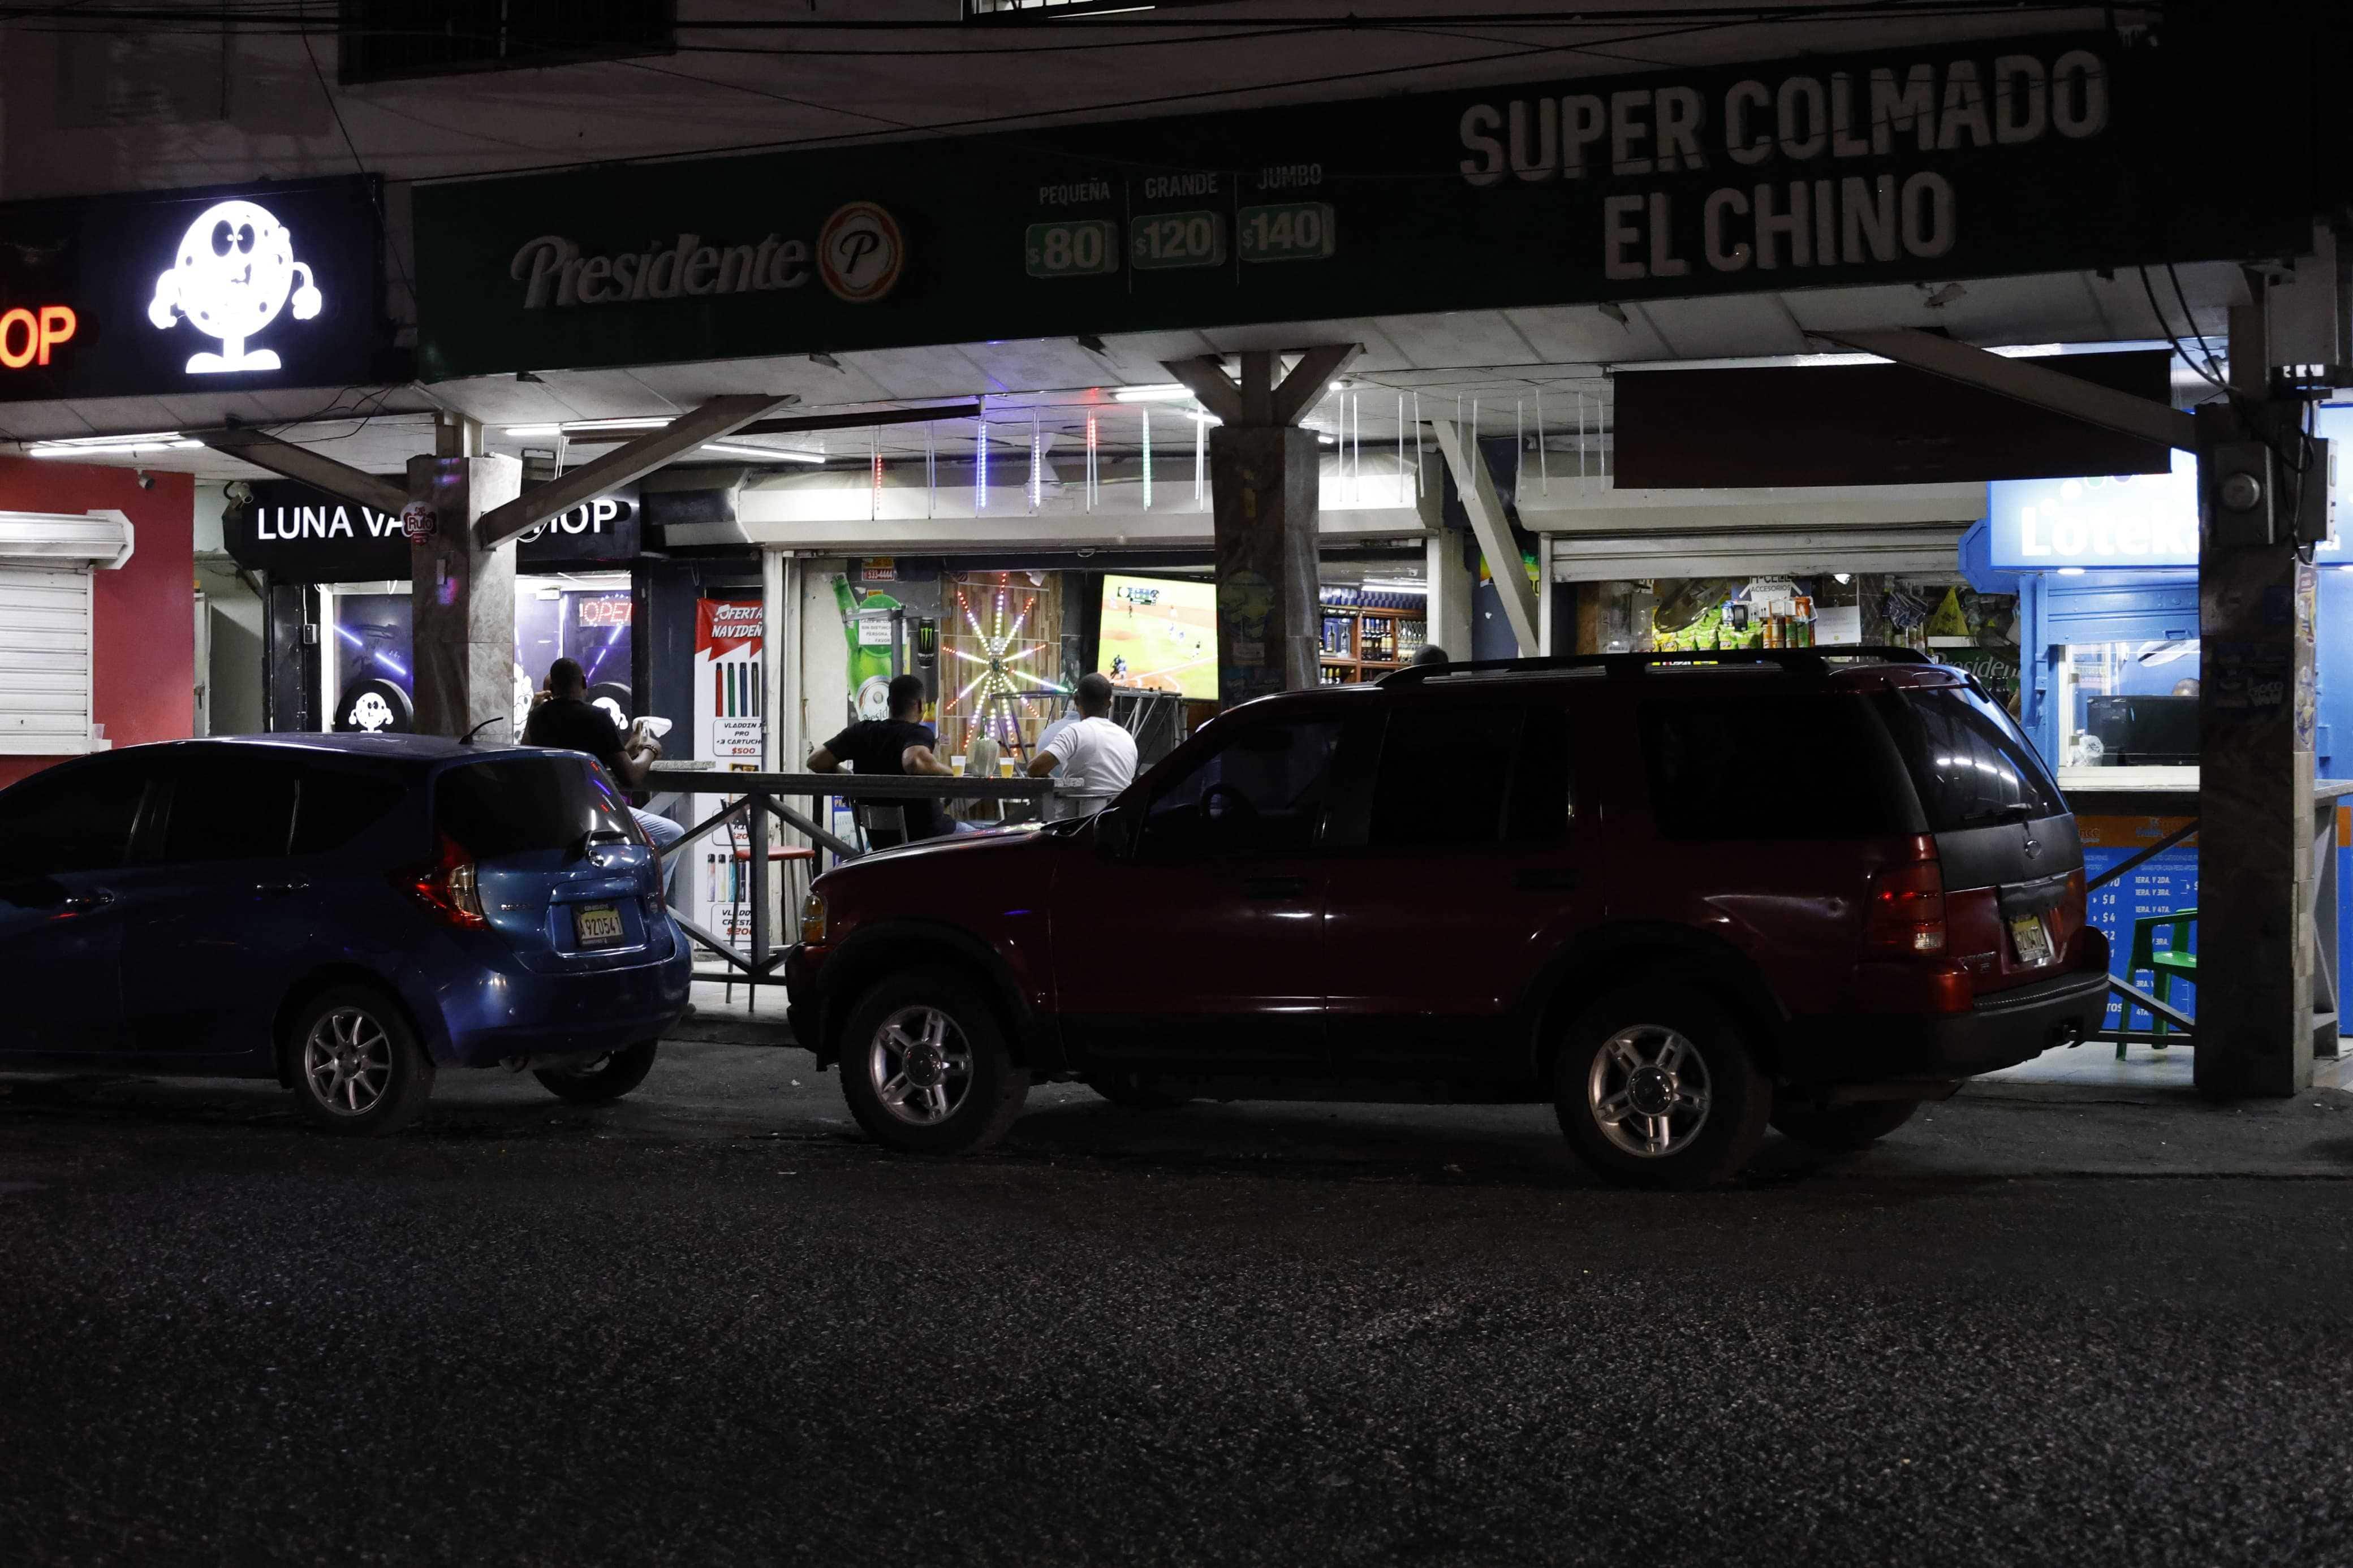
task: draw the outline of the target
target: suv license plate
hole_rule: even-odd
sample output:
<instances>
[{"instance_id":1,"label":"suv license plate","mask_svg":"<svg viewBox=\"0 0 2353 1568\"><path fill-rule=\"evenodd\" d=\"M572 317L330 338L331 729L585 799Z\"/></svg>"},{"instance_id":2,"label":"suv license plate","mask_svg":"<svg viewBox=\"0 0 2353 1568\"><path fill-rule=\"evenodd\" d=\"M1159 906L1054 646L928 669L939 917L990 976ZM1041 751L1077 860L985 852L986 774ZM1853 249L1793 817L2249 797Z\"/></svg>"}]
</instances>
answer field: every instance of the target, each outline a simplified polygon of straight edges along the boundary
<instances>
[{"instance_id":1,"label":"suv license plate","mask_svg":"<svg viewBox=\"0 0 2353 1568\"><path fill-rule=\"evenodd\" d=\"M2035 966L2049 963L2053 955L2052 945L2040 915L2030 914L2010 918L2009 924L2016 957L2022 966Z\"/></svg>"},{"instance_id":2,"label":"suv license plate","mask_svg":"<svg viewBox=\"0 0 2353 1568\"><path fill-rule=\"evenodd\" d=\"M575 907L575 922L578 946L587 948L615 945L624 941L624 931L617 907L610 904L591 904Z\"/></svg>"}]
</instances>

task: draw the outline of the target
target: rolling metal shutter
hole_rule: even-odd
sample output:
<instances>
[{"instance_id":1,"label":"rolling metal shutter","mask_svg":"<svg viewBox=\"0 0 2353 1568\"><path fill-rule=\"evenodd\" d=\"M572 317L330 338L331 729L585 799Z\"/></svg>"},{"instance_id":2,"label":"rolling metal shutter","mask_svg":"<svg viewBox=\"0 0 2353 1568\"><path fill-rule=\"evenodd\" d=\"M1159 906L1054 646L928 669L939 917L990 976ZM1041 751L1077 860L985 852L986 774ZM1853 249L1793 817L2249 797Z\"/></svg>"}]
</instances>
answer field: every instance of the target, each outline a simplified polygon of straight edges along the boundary
<instances>
[{"instance_id":1,"label":"rolling metal shutter","mask_svg":"<svg viewBox=\"0 0 2353 1568\"><path fill-rule=\"evenodd\" d=\"M0 754L69 755L92 750L92 576L90 571L34 568L0 564Z\"/></svg>"}]
</instances>

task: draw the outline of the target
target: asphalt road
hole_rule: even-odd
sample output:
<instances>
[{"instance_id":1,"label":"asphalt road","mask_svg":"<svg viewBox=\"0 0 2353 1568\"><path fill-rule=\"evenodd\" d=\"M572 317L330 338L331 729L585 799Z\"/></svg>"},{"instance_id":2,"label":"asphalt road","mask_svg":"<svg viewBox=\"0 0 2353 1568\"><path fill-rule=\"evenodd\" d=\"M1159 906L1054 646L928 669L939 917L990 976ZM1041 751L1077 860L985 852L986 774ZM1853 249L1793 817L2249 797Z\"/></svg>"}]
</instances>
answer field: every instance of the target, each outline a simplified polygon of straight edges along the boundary
<instances>
[{"instance_id":1,"label":"asphalt road","mask_svg":"<svg viewBox=\"0 0 2353 1568\"><path fill-rule=\"evenodd\" d=\"M1776 1141L1742 1185L1694 1197L1599 1189L1563 1154L1542 1110L1210 1106L1132 1114L1070 1088L1041 1091L1006 1152L949 1163L893 1159L864 1143L804 1054L704 1046L674 1050L631 1104L595 1112L555 1104L526 1079L445 1077L428 1121L397 1140L353 1144L308 1133L267 1087L0 1080L0 1563L2353 1563L2353 1373L2339 1355L2353 1285L2353 1100L2326 1093L2257 1115L1995 1094L1943 1106L1872 1154L1825 1164ZM2139 1174L2102 1170L2095 1145L2157 1135L2182 1153Z\"/></svg>"}]
</instances>

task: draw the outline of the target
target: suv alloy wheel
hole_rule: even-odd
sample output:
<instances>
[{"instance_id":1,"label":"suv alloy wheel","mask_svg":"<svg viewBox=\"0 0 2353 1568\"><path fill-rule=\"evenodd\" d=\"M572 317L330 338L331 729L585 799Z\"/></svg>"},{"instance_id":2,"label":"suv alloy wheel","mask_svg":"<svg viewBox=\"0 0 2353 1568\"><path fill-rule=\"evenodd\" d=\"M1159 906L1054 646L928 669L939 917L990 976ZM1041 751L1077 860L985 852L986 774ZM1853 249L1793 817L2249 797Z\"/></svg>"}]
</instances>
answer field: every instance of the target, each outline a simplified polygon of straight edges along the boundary
<instances>
[{"instance_id":1,"label":"suv alloy wheel","mask_svg":"<svg viewBox=\"0 0 2353 1568\"><path fill-rule=\"evenodd\" d=\"M1592 1005L1572 1026L1556 1063L1556 1107L1564 1133L1576 1152L1598 1171L1630 1183L1673 1189L1712 1185L1736 1173L1762 1142L1771 1108L1771 1088L1757 1069L1740 1029L1729 1013L1693 988L1664 978L1612 993Z\"/></svg>"},{"instance_id":2,"label":"suv alloy wheel","mask_svg":"<svg viewBox=\"0 0 2353 1568\"><path fill-rule=\"evenodd\" d=\"M1029 1089L1029 1072L1014 1063L997 1016L973 984L948 970L918 970L885 978L869 989L850 1011L840 1044L839 1061L845 1099L862 1129L887 1147L911 1152L955 1153L976 1152L997 1142L1019 1113Z\"/></svg>"}]
</instances>

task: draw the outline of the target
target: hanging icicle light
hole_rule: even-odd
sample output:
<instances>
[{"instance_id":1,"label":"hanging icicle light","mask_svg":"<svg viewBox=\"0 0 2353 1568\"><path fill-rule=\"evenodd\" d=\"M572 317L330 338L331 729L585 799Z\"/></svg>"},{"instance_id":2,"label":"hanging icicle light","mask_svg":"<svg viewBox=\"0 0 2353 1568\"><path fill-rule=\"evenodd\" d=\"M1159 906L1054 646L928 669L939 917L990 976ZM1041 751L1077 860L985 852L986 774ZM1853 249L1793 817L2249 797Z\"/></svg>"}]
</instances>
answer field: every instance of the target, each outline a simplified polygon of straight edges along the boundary
<instances>
[{"instance_id":1,"label":"hanging icicle light","mask_svg":"<svg viewBox=\"0 0 2353 1568\"><path fill-rule=\"evenodd\" d=\"M1206 461L1206 421L1197 416L1194 420L1196 439L1195 451L1194 497L1198 509L1206 510L1208 505L1208 489Z\"/></svg>"},{"instance_id":2,"label":"hanging icicle light","mask_svg":"<svg viewBox=\"0 0 2353 1568\"><path fill-rule=\"evenodd\" d=\"M1396 422L1398 500L1401 505L1407 500L1406 484L1405 430L1405 396L1400 392L1397 396Z\"/></svg>"},{"instance_id":3,"label":"hanging icicle light","mask_svg":"<svg viewBox=\"0 0 2353 1568\"><path fill-rule=\"evenodd\" d=\"M869 435L871 483L870 506L870 520L879 520L882 495L883 462L879 445L879 432L871 426Z\"/></svg>"},{"instance_id":4,"label":"hanging icicle light","mask_svg":"<svg viewBox=\"0 0 2353 1568\"><path fill-rule=\"evenodd\" d=\"M1142 410L1142 508L1148 511L1152 505L1153 461L1150 407L1146 405Z\"/></svg>"},{"instance_id":5,"label":"hanging icicle light","mask_svg":"<svg viewBox=\"0 0 2353 1568\"><path fill-rule=\"evenodd\" d=\"M1540 470L1540 486L1542 492L1548 495L1548 458L1546 447L1546 434L1540 388L1535 394L1536 438Z\"/></svg>"},{"instance_id":6,"label":"hanging icicle light","mask_svg":"<svg viewBox=\"0 0 2353 1568\"><path fill-rule=\"evenodd\" d=\"M1091 409L1086 417L1085 434L1086 445L1086 508L1091 512L1096 509L1099 494L1099 434L1097 415Z\"/></svg>"},{"instance_id":7,"label":"hanging icicle light","mask_svg":"<svg viewBox=\"0 0 2353 1568\"><path fill-rule=\"evenodd\" d=\"M976 516L987 509L987 477L988 462L987 424L984 418L976 422L975 465L974 510Z\"/></svg>"},{"instance_id":8,"label":"hanging icicle light","mask_svg":"<svg viewBox=\"0 0 2353 1568\"><path fill-rule=\"evenodd\" d=\"M924 427L925 439L926 503L926 518L936 517L937 489L937 477L934 425L926 421Z\"/></svg>"},{"instance_id":9,"label":"hanging icicle light","mask_svg":"<svg viewBox=\"0 0 2353 1568\"><path fill-rule=\"evenodd\" d=\"M1044 446L1039 415L1033 408L1028 489L1029 508L1031 514L1036 514L1042 504L1043 466Z\"/></svg>"}]
</instances>

